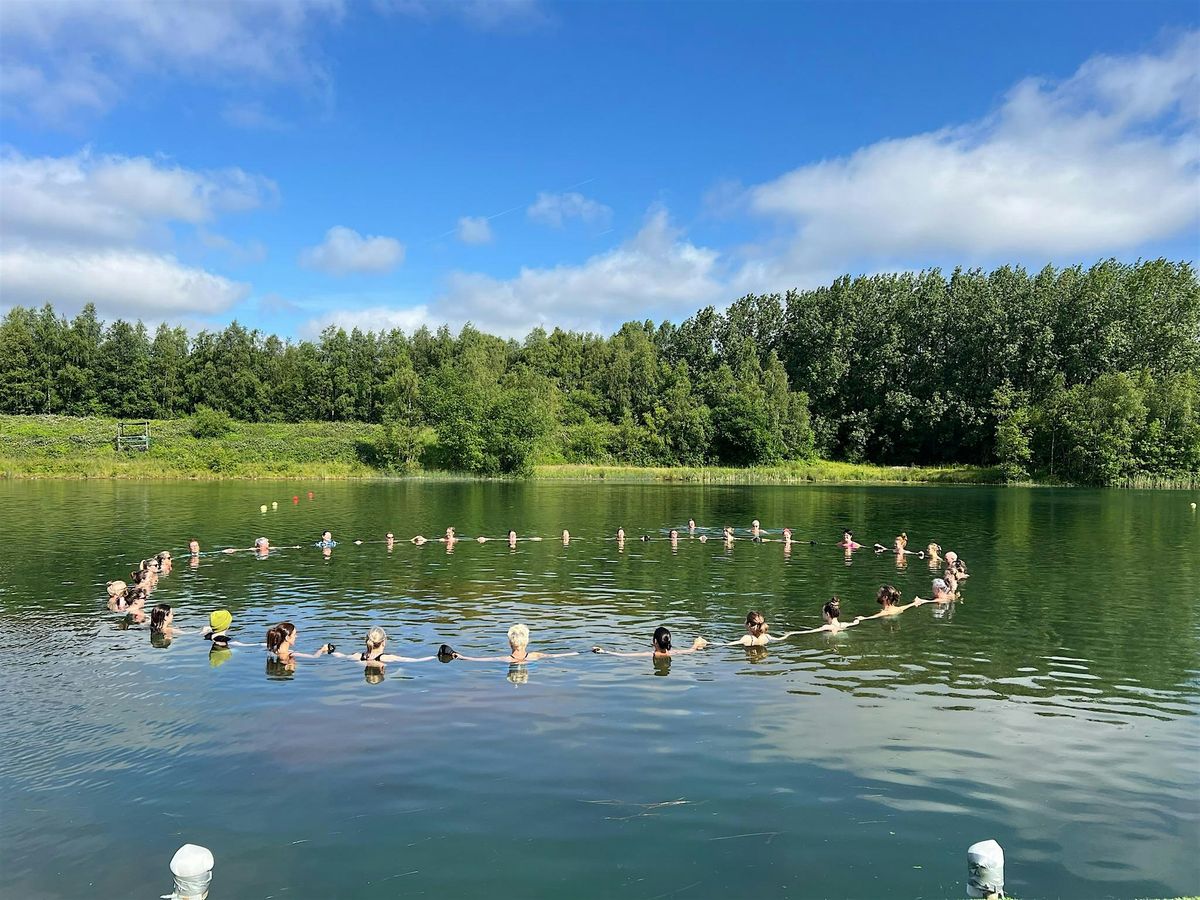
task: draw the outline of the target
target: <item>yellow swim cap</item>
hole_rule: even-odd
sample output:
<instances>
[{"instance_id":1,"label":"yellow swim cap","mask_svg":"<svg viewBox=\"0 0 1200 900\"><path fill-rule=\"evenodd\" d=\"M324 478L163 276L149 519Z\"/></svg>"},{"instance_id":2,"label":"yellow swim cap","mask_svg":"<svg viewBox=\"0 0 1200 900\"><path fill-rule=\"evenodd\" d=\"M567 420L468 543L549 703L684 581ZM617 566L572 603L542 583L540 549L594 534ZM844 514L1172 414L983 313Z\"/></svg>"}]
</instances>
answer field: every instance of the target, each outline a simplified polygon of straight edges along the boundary
<instances>
[{"instance_id":1,"label":"yellow swim cap","mask_svg":"<svg viewBox=\"0 0 1200 900\"><path fill-rule=\"evenodd\" d=\"M217 632L225 631L232 624L232 616L229 611L223 609L212 612L209 618L210 627Z\"/></svg>"}]
</instances>

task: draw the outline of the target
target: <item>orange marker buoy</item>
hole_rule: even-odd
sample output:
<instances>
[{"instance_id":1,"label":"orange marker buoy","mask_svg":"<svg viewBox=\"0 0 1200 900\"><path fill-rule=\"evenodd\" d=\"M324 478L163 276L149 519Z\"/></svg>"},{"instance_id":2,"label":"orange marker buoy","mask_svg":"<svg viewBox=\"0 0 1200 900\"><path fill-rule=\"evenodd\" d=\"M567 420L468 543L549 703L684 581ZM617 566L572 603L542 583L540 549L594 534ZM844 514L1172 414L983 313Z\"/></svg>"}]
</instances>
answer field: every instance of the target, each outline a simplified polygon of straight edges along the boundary
<instances>
[{"instance_id":1,"label":"orange marker buoy","mask_svg":"<svg viewBox=\"0 0 1200 900\"><path fill-rule=\"evenodd\" d=\"M293 504L298 504L300 500L299 496L295 495L292 499Z\"/></svg>"}]
</instances>

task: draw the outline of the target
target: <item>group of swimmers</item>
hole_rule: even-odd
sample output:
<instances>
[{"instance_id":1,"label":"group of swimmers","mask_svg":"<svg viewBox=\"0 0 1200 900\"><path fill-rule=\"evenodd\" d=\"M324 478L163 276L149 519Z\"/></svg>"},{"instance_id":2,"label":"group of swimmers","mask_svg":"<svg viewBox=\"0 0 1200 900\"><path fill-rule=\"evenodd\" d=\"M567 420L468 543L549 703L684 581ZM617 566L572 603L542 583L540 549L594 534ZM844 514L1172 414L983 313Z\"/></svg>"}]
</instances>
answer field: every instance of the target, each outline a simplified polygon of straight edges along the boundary
<instances>
[{"instance_id":1,"label":"group of swimmers","mask_svg":"<svg viewBox=\"0 0 1200 900\"><path fill-rule=\"evenodd\" d=\"M329 656L350 660L369 668L380 669L392 662L454 661L501 661L518 664L546 658L578 655L579 651L551 653L527 650L531 634L525 624L512 625L507 634L510 651L504 656L466 657L444 643L434 655L409 657L386 653L387 633L377 625L366 633L364 649L358 653L340 653L334 644L326 643L310 654L296 650L298 631L294 623L283 621L267 629L265 644L245 643L231 639L228 633L234 619L227 609L212 612L201 634L211 645L212 652L228 655L230 646L266 647L271 664L288 671L294 669L296 659ZM839 632L872 619L891 617L928 603L949 604L958 598L959 584L968 577L964 563L952 550L942 555L940 545L931 542L923 551L909 551L907 534L900 533L889 550L901 558L912 554L928 560L933 570L945 562L943 577L933 578L931 598L916 597L905 605L899 590L891 585L881 585L876 598L880 610L842 623L840 599L834 596L821 607L823 625L772 636L763 613L753 610L746 615L744 635L721 646L759 647L798 635ZM162 602L154 606L148 617L144 608L160 577L171 573L174 561L169 550L143 560L130 576L130 582L114 581L107 584L109 610L125 613L127 625L139 626L148 622L153 643L166 647L176 634L172 607ZM658 659L705 650L710 642L698 636L689 647L675 648L670 630L663 625L653 632L649 650L624 652L591 647L593 653L626 657L649 656ZM250 548L228 548L219 552L232 554L246 549L263 558L273 549L268 539L260 536ZM849 555L862 547L847 529L838 545ZM314 545L327 553L337 544L328 530ZM751 540L770 541L755 519L750 530ZM192 538L187 549L194 565L201 554L199 542ZM458 540L452 526L440 540L449 545ZM731 526L722 530L723 539L729 543L735 539ZM791 542L790 529L783 529L781 541ZM875 553L890 552L886 546L874 544ZM518 539L514 530L506 538L512 546ZM418 534L411 543L424 543L428 540ZM390 532L384 541L391 547L395 538ZM625 541L623 528L617 534L618 543ZM697 530L693 520L687 526L692 535ZM569 544L569 532L563 531L563 544ZM678 540L678 531L671 529L671 541ZM490 538L475 538L482 543Z\"/></svg>"}]
</instances>

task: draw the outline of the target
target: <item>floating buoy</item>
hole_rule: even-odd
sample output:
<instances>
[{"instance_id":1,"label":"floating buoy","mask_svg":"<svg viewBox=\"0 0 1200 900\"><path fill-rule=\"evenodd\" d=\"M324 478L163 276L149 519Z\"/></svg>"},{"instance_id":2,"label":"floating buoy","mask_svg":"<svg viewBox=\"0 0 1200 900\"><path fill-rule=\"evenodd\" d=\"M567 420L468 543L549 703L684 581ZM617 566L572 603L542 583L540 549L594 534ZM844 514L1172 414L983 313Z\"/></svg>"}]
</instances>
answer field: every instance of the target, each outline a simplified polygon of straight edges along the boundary
<instances>
[{"instance_id":1,"label":"floating buoy","mask_svg":"<svg viewBox=\"0 0 1200 900\"><path fill-rule=\"evenodd\" d=\"M271 505L272 509L277 509L278 507L278 502L276 501L272 501Z\"/></svg>"},{"instance_id":2,"label":"floating buoy","mask_svg":"<svg viewBox=\"0 0 1200 900\"><path fill-rule=\"evenodd\" d=\"M170 866L174 881L174 892L172 896L178 900L203 900L208 896L215 860L210 850L199 845L185 844L176 852L171 861Z\"/></svg>"},{"instance_id":3,"label":"floating buoy","mask_svg":"<svg viewBox=\"0 0 1200 900\"><path fill-rule=\"evenodd\" d=\"M299 496L295 495L292 499L293 504L298 504L300 500Z\"/></svg>"},{"instance_id":4,"label":"floating buoy","mask_svg":"<svg viewBox=\"0 0 1200 900\"><path fill-rule=\"evenodd\" d=\"M1003 897L1004 874L1004 857L1002 848L994 839L973 844L968 849L968 872L967 897L974 898Z\"/></svg>"},{"instance_id":5,"label":"floating buoy","mask_svg":"<svg viewBox=\"0 0 1200 900\"><path fill-rule=\"evenodd\" d=\"M262 513L266 513L268 508L266 504L262 504L260 507L260 512Z\"/></svg>"}]
</instances>

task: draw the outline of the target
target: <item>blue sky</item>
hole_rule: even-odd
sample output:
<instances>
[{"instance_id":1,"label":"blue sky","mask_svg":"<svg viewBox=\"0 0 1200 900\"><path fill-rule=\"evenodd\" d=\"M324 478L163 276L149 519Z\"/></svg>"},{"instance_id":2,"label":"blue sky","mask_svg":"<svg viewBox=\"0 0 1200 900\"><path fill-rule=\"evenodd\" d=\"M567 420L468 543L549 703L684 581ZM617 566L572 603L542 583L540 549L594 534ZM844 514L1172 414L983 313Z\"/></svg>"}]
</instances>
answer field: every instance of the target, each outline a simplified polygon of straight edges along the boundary
<instances>
[{"instance_id":1,"label":"blue sky","mask_svg":"<svg viewBox=\"0 0 1200 900\"><path fill-rule=\"evenodd\" d=\"M91 299L103 314L210 327L237 320L284 335L309 336L330 322L372 328L465 323L517 337L538 324L608 331L627 319L682 319L704 304L724 305L744 293L816 286L840 274L941 266L1091 262L1103 256L1196 259L1200 238L1200 16L1195 3L588 3L271 0L193 3L8 0L0 12L0 307L49 301L69 314Z\"/></svg>"}]
</instances>

